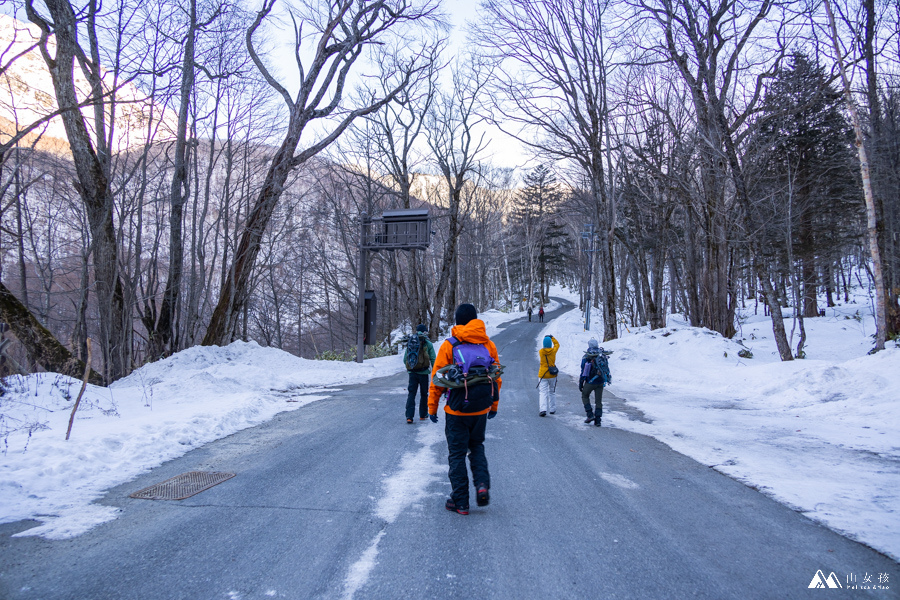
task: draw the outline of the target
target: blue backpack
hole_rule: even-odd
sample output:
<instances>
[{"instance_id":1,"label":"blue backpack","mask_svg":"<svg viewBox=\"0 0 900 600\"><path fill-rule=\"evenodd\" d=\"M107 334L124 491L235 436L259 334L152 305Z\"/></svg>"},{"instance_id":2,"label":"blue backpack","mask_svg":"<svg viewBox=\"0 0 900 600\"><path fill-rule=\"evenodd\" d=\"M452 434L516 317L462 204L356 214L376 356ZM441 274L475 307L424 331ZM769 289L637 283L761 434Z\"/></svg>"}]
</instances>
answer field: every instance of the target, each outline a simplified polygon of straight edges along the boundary
<instances>
[{"instance_id":1,"label":"blue backpack","mask_svg":"<svg viewBox=\"0 0 900 600\"><path fill-rule=\"evenodd\" d=\"M494 362L493 358L487 348L484 344L474 344L457 340L454 336L448 339L452 346L453 363L461 370L463 378L468 378L470 373L474 376L483 376L488 374Z\"/></svg>"},{"instance_id":2,"label":"blue backpack","mask_svg":"<svg viewBox=\"0 0 900 600\"><path fill-rule=\"evenodd\" d=\"M596 354L585 354L586 361L581 375L588 383L608 385L611 383L611 375L606 351L600 349L600 352ZM599 378L599 381L591 381Z\"/></svg>"}]
</instances>

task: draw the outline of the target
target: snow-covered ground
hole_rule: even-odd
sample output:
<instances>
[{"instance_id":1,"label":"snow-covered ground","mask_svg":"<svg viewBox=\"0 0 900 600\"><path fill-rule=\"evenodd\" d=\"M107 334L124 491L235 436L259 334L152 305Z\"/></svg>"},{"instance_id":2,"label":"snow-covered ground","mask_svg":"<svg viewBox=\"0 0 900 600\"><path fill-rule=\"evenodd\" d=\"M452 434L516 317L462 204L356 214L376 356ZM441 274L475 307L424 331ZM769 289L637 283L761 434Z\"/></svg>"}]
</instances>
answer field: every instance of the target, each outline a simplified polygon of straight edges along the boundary
<instances>
[{"instance_id":1,"label":"snow-covered ground","mask_svg":"<svg viewBox=\"0 0 900 600\"><path fill-rule=\"evenodd\" d=\"M739 335L743 344L670 318L666 330L623 330L621 338L602 345L610 351L613 383L609 390L643 412L651 423L632 420L622 413L606 413L603 424L653 436L671 447L752 486L840 532L900 560L900 348L868 356L874 324L867 304L852 304L828 310L825 318L807 320L807 360L781 363L776 356L768 317L746 316ZM19 534L59 539L76 535L116 516L116 509L94 504L104 491L206 443L263 422L277 414L329 396L329 387L360 382L403 371L400 355L368 360L363 364L305 360L274 349L238 342L224 348L197 347L144 367L109 388L88 387L67 442L64 438L72 405L81 382L59 375L44 374L8 380L9 392L0 398L0 478L0 523L37 518L43 524ZM544 327L539 337L551 332L562 342L557 362L562 371L576 377L586 341L602 332L600 314L593 315L593 332L584 332L581 314L576 309ZM506 322L524 314L491 311L481 314L491 336ZM747 347L754 358L740 358L737 353ZM584 427L574 416L565 423Z\"/></svg>"},{"instance_id":2,"label":"snow-covered ground","mask_svg":"<svg viewBox=\"0 0 900 600\"><path fill-rule=\"evenodd\" d=\"M329 387L358 383L404 371L401 355L366 360L363 364L301 359L280 350L260 347L257 343L236 342L226 347L195 347L142 368L107 388L88 385L76 414L69 441L65 440L71 410L82 382L59 374L46 373L6 379L7 394L0 396L0 523L32 518L43 523L20 534L59 539L74 536L115 517L118 509L92 503L109 489L204 444L267 421L280 412L297 409L309 403L328 397ZM480 315L490 336L504 323L525 314L488 311Z\"/></svg>"},{"instance_id":3,"label":"snow-covered ground","mask_svg":"<svg viewBox=\"0 0 900 600\"><path fill-rule=\"evenodd\" d=\"M828 308L825 317L806 320L806 359L783 363L777 358L770 317L746 315L738 335L731 341L710 330L693 328L671 315L664 330L623 330L620 339L600 344L612 353L610 365L613 382L608 390L643 412L652 423L632 419L621 413L605 413L604 424L656 437L674 449L751 486L835 530L900 560L900 350L890 343L888 350L869 356L875 326L868 303ZM602 321L598 312L592 313L592 332L583 331L583 315L575 309L545 327L535 341L538 348L544 334L553 334L562 344L556 361L561 371L577 378L583 353L591 336L602 342ZM754 358L739 358L738 351L750 349ZM556 294L568 296L565 290L555 289ZM791 319L785 321L790 333Z\"/></svg>"}]
</instances>

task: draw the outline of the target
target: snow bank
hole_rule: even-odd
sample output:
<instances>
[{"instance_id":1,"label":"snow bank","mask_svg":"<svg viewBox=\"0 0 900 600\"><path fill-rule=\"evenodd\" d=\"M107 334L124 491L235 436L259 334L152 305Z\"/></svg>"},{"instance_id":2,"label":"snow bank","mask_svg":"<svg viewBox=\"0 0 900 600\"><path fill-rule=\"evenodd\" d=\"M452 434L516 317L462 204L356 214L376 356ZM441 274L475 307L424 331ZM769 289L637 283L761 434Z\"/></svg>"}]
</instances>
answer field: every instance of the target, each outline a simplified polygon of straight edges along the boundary
<instances>
[{"instance_id":1,"label":"snow bank","mask_svg":"<svg viewBox=\"0 0 900 600\"><path fill-rule=\"evenodd\" d=\"M59 539L75 536L116 516L116 508L91 504L108 490L192 449L266 421L281 412L292 410L328 397L329 387L359 383L404 371L401 355L366 360L363 364L302 359L280 350L261 347L256 343L235 342L226 347L193 347L163 360L145 366L107 388L88 385L74 422L71 439L65 440L69 417L82 382L65 376L47 373L6 379L7 392L0 400L0 523L36 518L43 523L20 534ZM485 321L490 335L502 325L525 314L487 311L479 316Z\"/></svg>"},{"instance_id":2,"label":"snow bank","mask_svg":"<svg viewBox=\"0 0 900 600\"><path fill-rule=\"evenodd\" d=\"M6 425L4 453L0 458L0 523L37 518L45 523L23 533L60 539L81 533L92 526L115 516L115 509L91 505L104 491L201 445L269 420L275 415L326 397L327 386L353 384L404 370L399 355L370 360L362 364L301 359L280 350L264 348L255 343L236 342L226 347L195 347L146 366L108 388L88 385L74 422L70 441L64 440L69 418L81 381L50 373L10 379L10 391L0 399L0 412Z\"/></svg>"},{"instance_id":3,"label":"snow bank","mask_svg":"<svg viewBox=\"0 0 900 600\"><path fill-rule=\"evenodd\" d=\"M900 349L894 348L869 356L875 324L867 304L852 304L828 310L827 317L806 320L807 359L781 363L777 356L769 317L745 316L736 340L729 340L712 331L692 327L672 317L665 329L623 331L619 339L600 344L613 353L609 360L613 381L608 390L643 412L653 423L634 421L621 414L607 413L603 423L655 437L677 450L757 489L843 534L867 544L897 560L900 556L900 407ZM582 315L575 309L545 327L536 340L536 347L548 332L561 342L557 363L562 371L577 378L581 358L591 336L602 340L601 315L593 313L594 332L584 332ZM753 358L740 358L740 350L751 350ZM792 321L786 318L786 326L791 332Z\"/></svg>"}]
</instances>

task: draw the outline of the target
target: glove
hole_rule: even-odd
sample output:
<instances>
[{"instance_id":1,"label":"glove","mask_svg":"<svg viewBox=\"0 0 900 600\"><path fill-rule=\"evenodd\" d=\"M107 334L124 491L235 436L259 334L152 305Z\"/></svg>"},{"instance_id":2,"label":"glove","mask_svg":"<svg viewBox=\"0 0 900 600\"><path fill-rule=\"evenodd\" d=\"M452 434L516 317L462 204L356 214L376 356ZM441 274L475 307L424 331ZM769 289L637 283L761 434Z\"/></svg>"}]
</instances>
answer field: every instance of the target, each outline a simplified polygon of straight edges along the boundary
<instances>
[{"instance_id":1,"label":"glove","mask_svg":"<svg viewBox=\"0 0 900 600\"><path fill-rule=\"evenodd\" d=\"M497 411L490 411L488 414L488 419L492 419L497 415Z\"/></svg>"},{"instance_id":2,"label":"glove","mask_svg":"<svg viewBox=\"0 0 900 600\"><path fill-rule=\"evenodd\" d=\"M434 423L438 423L438 418L436 414L429 414L429 416L430 420Z\"/></svg>"},{"instance_id":3,"label":"glove","mask_svg":"<svg viewBox=\"0 0 900 600\"><path fill-rule=\"evenodd\" d=\"M579 391L582 392L583 392L584 384L584 378L580 378L579 383Z\"/></svg>"}]
</instances>

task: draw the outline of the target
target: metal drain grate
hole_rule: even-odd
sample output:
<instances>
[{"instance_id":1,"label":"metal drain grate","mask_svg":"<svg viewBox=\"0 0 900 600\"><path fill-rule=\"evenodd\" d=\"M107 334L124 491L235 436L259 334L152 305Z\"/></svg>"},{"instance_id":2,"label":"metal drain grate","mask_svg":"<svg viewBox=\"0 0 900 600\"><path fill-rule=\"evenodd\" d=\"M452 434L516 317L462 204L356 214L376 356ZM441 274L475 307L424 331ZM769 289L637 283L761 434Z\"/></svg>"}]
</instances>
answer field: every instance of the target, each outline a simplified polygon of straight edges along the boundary
<instances>
[{"instance_id":1,"label":"metal drain grate","mask_svg":"<svg viewBox=\"0 0 900 600\"><path fill-rule=\"evenodd\" d=\"M159 500L181 500L197 494L235 476L235 473L223 472L209 472L196 471L185 473L130 494L131 498Z\"/></svg>"}]
</instances>

